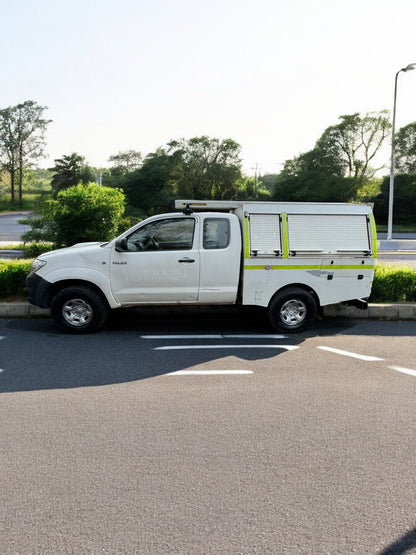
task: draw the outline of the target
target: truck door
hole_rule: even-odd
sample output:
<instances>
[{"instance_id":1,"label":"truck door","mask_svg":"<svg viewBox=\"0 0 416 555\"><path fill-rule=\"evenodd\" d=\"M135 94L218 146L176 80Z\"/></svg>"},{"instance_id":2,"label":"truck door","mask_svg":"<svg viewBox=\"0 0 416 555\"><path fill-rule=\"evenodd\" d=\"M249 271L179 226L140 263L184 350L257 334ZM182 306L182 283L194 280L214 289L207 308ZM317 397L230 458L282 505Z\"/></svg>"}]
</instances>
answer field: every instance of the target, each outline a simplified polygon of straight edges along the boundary
<instances>
[{"instance_id":1,"label":"truck door","mask_svg":"<svg viewBox=\"0 0 416 555\"><path fill-rule=\"evenodd\" d=\"M175 302L196 302L198 297L200 266L200 257L197 241L197 231L198 223L195 217L176 217L172 216L155 220L138 228L125 238L123 253L113 250L111 262L111 281L113 293L116 300L122 304L153 304Z\"/></svg>"},{"instance_id":2,"label":"truck door","mask_svg":"<svg viewBox=\"0 0 416 555\"><path fill-rule=\"evenodd\" d=\"M211 214L204 217L202 229L201 268L199 302L204 303L235 303L237 296L241 262L241 233L237 217L231 214L218 216Z\"/></svg>"}]
</instances>

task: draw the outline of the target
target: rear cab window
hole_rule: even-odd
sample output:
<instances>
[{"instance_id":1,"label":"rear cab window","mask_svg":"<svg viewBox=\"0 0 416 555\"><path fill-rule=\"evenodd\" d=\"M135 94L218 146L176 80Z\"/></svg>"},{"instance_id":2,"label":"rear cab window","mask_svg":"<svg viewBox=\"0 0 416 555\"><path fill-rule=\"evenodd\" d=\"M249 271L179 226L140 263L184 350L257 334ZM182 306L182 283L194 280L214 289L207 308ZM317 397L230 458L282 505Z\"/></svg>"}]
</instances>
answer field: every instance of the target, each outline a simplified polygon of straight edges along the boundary
<instances>
[{"instance_id":1,"label":"rear cab window","mask_svg":"<svg viewBox=\"0 0 416 555\"><path fill-rule=\"evenodd\" d=\"M203 248L207 250L220 249L224 249L228 247L230 243L230 223L228 219L219 217L218 218L210 217L204 219L203 228Z\"/></svg>"}]
</instances>

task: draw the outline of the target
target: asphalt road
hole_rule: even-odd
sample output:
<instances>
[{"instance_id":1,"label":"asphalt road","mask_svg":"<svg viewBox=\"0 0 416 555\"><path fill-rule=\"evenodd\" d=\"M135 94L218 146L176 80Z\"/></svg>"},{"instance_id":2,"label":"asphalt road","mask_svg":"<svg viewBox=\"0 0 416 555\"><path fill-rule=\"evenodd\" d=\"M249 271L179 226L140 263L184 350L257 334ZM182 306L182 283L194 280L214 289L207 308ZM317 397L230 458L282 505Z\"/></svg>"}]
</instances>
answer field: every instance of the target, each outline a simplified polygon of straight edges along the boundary
<instances>
[{"instance_id":1,"label":"asphalt road","mask_svg":"<svg viewBox=\"0 0 416 555\"><path fill-rule=\"evenodd\" d=\"M211 554L272 554L405 553L416 552L415 410L416 406L416 322L320 321L306 334L282 337L271 332L260 315L249 310L243 319L226 310L207 315L197 321L188 315L152 316L148 311L120 312L103 332L85 337L58 334L51 320L0 320L1 518L2 553Z\"/></svg>"},{"instance_id":2,"label":"asphalt road","mask_svg":"<svg viewBox=\"0 0 416 555\"><path fill-rule=\"evenodd\" d=\"M10 243L19 242L21 238L22 233L30 229L30 226L18 223L20 222L18 221L28 217L29 212L14 212L12 213L8 213L0 214L0 243Z\"/></svg>"}]
</instances>

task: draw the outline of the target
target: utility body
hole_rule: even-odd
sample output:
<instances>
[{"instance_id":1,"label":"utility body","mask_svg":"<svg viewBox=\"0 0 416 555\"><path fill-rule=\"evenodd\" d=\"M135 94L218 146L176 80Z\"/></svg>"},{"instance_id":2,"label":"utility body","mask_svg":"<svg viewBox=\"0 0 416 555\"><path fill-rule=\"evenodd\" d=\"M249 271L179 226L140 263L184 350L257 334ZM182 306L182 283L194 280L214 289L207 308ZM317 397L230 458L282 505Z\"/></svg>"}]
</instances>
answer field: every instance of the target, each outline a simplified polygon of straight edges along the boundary
<instances>
[{"instance_id":1,"label":"utility body","mask_svg":"<svg viewBox=\"0 0 416 555\"><path fill-rule=\"evenodd\" d=\"M174 205L183 212L155 215L141 222L110 242L79 244L40 255L34 262L27 280L28 297L31 303L44 308L50 307L56 321L65 331L79 333L97 330L104 324L111 309L144 305L208 305L229 304L256 305L266 308L271 323L278 331L299 331L311 324L320 310L326 305L344 302L366 308L374 274L377 252L376 229L371 207L367 205L332 203L300 203L179 200Z\"/></svg>"}]
</instances>

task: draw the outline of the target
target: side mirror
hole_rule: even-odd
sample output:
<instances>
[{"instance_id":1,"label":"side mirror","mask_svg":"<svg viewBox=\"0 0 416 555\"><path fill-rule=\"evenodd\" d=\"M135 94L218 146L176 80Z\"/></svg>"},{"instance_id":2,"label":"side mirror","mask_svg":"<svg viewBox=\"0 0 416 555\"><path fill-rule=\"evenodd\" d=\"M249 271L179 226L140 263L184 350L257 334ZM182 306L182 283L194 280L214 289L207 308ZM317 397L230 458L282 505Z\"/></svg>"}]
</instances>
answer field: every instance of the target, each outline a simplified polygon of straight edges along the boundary
<instances>
[{"instance_id":1,"label":"side mirror","mask_svg":"<svg viewBox=\"0 0 416 555\"><path fill-rule=\"evenodd\" d=\"M118 252L123 252L127 251L127 239L125 238L121 238L123 239L118 239L115 244L115 250Z\"/></svg>"}]
</instances>

